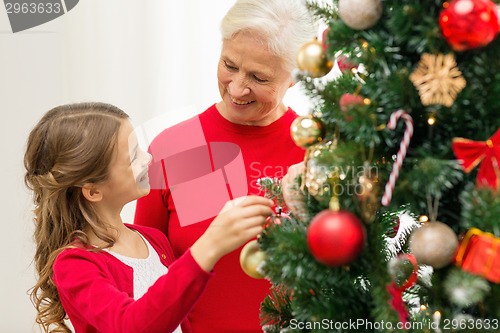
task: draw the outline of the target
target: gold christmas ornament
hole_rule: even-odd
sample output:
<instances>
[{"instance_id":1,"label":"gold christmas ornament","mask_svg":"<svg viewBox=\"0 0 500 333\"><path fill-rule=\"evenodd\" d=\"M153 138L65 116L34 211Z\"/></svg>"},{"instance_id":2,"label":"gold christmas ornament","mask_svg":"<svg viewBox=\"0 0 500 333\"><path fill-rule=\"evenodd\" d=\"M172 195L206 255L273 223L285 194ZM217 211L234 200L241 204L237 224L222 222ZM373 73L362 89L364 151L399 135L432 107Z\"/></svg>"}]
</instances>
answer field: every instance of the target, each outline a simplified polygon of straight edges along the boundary
<instances>
[{"instance_id":1,"label":"gold christmas ornament","mask_svg":"<svg viewBox=\"0 0 500 333\"><path fill-rule=\"evenodd\" d=\"M293 121L291 125L291 135L293 140L299 147L306 148L311 146L317 143L322 141L325 134L325 129L323 123L318 119L311 116L300 116Z\"/></svg>"},{"instance_id":2,"label":"gold christmas ornament","mask_svg":"<svg viewBox=\"0 0 500 333\"><path fill-rule=\"evenodd\" d=\"M437 221L428 222L421 227L413 231L410 237L410 251L416 258L418 263L429 265L437 269L447 266L453 260L458 244L458 239L454 231L447 225Z\"/></svg>"},{"instance_id":3,"label":"gold christmas ornament","mask_svg":"<svg viewBox=\"0 0 500 333\"><path fill-rule=\"evenodd\" d=\"M440 54L435 55L424 53L417 67L409 78L417 89L422 103L425 106L437 104L449 107L453 104L457 96L466 85L466 82L459 69L453 54L444 55Z\"/></svg>"},{"instance_id":4,"label":"gold christmas ornament","mask_svg":"<svg viewBox=\"0 0 500 333\"><path fill-rule=\"evenodd\" d=\"M297 61L298 68L305 73L305 75L309 76L313 78L318 78L328 74L333 67L333 61L328 58L327 53L320 42L316 38L312 41L308 42L301 47L298 54Z\"/></svg>"},{"instance_id":5,"label":"gold christmas ornament","mask_svg":"<svg viewBox=\"0 0 500 333\"><path fill-rule=\"evenodd\" d=\"M261 250L257 240L252 240L245 245L242 249L240 255L240 264L243 271L248 275L253 278L257 279L261 279L265 277L264 275L259 272L259 268L267 258L267 256L265 252Z\"/></svg>"},{"instance_id":6,"label":"gold christmas ornament","mask_svg":"<svg viewBox=\"0 0 500 333\"><path fill-rule=\"evenodd\" d=\"M375 25L379 20L383 12L382 0L339 0L338 6L339 10L338 13L343 22L349 27L356 30L362 30L367 29Z\"/></svg>"},{"instance_id":7,"label":"gold christmas ornament","mask_svg":"<svg viewBox=\"0 0 500 333\"><path fill-rule=\"evenodd\" d=\"M337 141L328 141L315 146L308 152L306 164L306 170L303 179L303 183L307 189L309 194L322 204L328 204L333 196L337 197L336 193L344 188L338 184L338 180L343 176L343 169L341 165L345 162L343 156L338 156L335 152L337 145Z\"/></svg>"}]
</instances>

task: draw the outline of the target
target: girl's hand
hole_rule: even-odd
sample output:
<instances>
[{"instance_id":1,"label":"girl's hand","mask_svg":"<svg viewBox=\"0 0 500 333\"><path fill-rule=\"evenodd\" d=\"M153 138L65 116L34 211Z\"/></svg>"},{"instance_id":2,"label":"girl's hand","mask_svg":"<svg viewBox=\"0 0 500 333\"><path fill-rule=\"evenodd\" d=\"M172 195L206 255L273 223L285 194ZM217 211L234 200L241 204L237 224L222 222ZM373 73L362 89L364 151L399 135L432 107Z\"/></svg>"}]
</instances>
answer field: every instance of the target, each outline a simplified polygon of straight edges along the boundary
<instances>
[{"instance_id":1,"label":"girl's hand","mask_svg":"<svg viewBox=\"0 0 500 333\"><path fill-rule=\"evenodd\" d=\"M212 222L203 235L195 242L191 248L191 254L198 264L206 271L211 271L216 262L223 256L239 247L262 232L266 218L272 214L272 209L273 201L260 196L245 196L227 202L217 217Z\"/></svg>"}]
</instances>

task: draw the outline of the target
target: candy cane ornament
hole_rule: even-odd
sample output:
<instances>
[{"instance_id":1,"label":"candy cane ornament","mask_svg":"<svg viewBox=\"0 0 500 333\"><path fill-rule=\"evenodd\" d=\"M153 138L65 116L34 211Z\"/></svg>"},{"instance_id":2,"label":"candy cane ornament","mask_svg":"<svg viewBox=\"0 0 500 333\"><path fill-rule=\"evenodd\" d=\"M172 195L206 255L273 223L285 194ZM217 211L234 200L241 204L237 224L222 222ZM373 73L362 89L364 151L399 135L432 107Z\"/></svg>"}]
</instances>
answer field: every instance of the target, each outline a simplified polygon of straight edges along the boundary
<instances>
[{"instance_id":1,"label":"candy cane ornament","mask_svg":"<svg viewBox=\"0 0 500 333\"><path fill-rule=\"evenodd\" d=\"M396 128L397 122L400 118L404 119L406 127L404 134L403 139L400 144L400 147L388 181L385 187L385 190L381 202L383 206L387 206L391 203L392 195L395 185L397 179L409 146L411 138L413 134L413 120L411 116L406 112L402 110L399 110L392 113L387 126L388 129L393 130Z\"/></svg>"}]
</instances>

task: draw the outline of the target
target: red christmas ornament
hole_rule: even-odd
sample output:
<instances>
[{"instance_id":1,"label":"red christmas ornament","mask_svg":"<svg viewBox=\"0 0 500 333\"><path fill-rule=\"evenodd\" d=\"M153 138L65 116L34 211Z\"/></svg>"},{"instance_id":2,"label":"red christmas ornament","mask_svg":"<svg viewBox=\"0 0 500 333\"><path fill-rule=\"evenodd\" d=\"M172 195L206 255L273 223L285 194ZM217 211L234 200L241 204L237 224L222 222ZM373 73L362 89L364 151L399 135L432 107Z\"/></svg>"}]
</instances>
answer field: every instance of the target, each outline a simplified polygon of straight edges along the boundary
<instances>
[{"instance_id":1,"label":"red christmas ornament","mask_svg":"<svg viewBox=\"0 0 500 333\"><path fill-rule=\"evenodd\" d=\"M346 56L341 55L336 58L336 60L337 64L341 72L349 71L353 69L358 67L358 65L353 62Z\"/></svg>"},{"instance_id":2,"label":"red christmas ornament","mask_svg":"<svg viewBox=\"0 0 500 333\"><path fill-rule=\"evenodd\" d=\"M349 107L351 106L358 105L362 105L364 104L364 100L362 96L350 94L351 93L346 93L341 96L341 97L339 101L339 105L342 112L346 121L350 121L353 120L353 116L348 114Z\"/></svg>"},{"instance_id":3,"label":"red christmas ornament","mask_svg":"<svg viewBox=\"0 0 500 333\"><path fill-rule=\"evenodd\" d=\"M311 222L307 234L307 240L310 251L316 260L328 266L341 266L349 263L356 259L364 245L366 234L364 227L362 223L357 216L348 211L342 210L338 211L328 210L324 210L315 216Z\"/></svg>"},{"instance_id":4,"label":"red christmas ornament","mask_svg":"<svg viewBox=\"0 0 500 333\"><path fill-rule=\"evenodd\" d=\"M289 215L285 213L279 212L278 214L270 216L267 218L265 223L264 226L266 228L270 227L272 225L280 225L289 221L290 221L290 217ZM281 208L282 207L278 208L281 209Z\"/></svg>"},{"instance_id":5,"label":"red christmas ornament","mask_svg":"<svg viewBox=\"0 0 500 333\"><path fill-rule=\"evenodd\" d=\"M496 36L499 30L499 22L496 4L489 0L454 0L449 3L447 2L443 3L444 10L440 13L439 24L442 32L449 45L456 51L462 51L485 46L491 42Z\"/></svg>"}]
</instances>

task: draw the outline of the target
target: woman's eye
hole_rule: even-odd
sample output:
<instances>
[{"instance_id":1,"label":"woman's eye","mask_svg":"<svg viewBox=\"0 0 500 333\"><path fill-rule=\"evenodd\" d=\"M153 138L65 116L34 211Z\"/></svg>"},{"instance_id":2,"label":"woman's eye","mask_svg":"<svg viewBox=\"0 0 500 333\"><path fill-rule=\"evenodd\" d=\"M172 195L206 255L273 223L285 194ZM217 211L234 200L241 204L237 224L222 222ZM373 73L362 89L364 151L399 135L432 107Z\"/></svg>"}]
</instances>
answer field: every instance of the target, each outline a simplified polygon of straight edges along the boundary
<instances>
[{"instance_id":1,"label":"woman's eye","mask_svg":"<svg viewBox=\"0 0 500 333\"><path fill-rule=\"evenodd\" d=\"M259 78L258 76L254 75L255 80L260 83L264 83L268 82L268 80Z\"/></svg>"},{"instance_id":2,"label":"woman's eye","mask_svg":"<svg viewBox=\"0 0 500 333\"><path fill-rule=\"evenodd\" d=\"M224 62L226 68L233 71L236 70L237 70L237 68L228 64L227 62Z\"/></svg>"}]
</instances>

